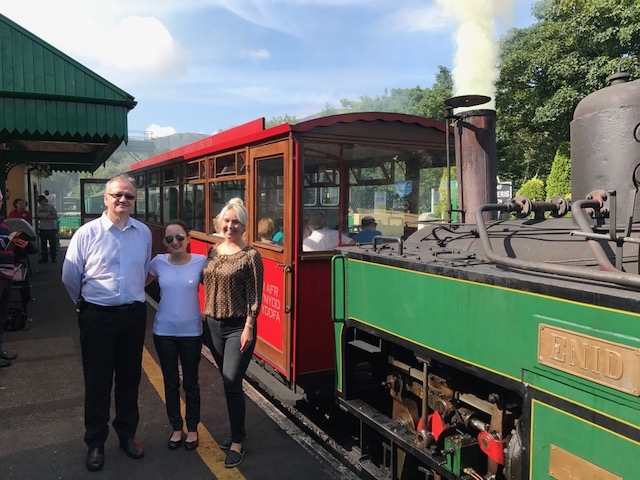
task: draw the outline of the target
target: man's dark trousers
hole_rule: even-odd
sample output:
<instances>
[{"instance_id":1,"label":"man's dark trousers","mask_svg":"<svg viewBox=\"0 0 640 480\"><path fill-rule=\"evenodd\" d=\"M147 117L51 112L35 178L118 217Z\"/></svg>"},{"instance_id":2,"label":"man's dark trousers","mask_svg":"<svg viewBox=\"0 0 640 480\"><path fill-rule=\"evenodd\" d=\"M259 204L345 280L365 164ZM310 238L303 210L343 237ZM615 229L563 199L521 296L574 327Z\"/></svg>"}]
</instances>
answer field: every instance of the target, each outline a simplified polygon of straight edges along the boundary
<instances>
[{"instance_id":1,"label":"man's dark trousers","mask_svg":"<svg viewBox=\"0 0 640 480\"><path fill-rule=\"evenodd\" d=\"M85 384L85 442L89 448L102 447L110 431L108 426L112 383L115 374L115 415L113 426L120 440L134 438L139 420L138 401L138 389L141 377L141 365L146 326L146 303L135 303L133 306L110 310L89 306L83 308L78 318Z\"/></svg>"}]
</instances>

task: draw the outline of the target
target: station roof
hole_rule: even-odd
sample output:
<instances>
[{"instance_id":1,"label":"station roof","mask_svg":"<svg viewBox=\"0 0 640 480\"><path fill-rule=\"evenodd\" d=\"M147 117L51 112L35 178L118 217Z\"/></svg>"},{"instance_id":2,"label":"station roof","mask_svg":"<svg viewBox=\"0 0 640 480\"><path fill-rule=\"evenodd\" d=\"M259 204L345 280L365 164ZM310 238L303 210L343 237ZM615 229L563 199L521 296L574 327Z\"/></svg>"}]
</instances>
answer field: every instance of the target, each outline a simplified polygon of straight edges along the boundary
<instances>
[{"instance_id":1,"label":"station roof","mask_svg":"<svg viewBox=\"0 0 640 480\"><path fill-rule=\"evenodd\" d=\"M123 141L127 142L127 113L137 105L133 97L4 16L0 14L0 139L0 163L7 165L22 164L48 164L51 170L84 171L92 172L105 162Z\"/></svg>"}]
</instances>

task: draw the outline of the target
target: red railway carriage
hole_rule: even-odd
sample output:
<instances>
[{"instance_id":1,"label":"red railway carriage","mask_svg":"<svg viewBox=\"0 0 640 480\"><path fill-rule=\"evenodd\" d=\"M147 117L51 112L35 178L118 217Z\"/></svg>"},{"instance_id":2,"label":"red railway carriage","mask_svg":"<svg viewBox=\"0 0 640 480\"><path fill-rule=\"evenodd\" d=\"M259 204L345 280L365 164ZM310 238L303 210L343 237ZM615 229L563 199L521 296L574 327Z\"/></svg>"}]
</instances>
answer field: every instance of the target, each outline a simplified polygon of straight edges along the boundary
<instances>
[{"instance_id":1,"label":"red railway carriage","mask_svg":"<svg viewBox=\"0 0 640 480\"><path fill-rule=\"evenodd\" d=\"M433 213L446 159L445 124L421 117L390 113L349 113L313 119L293 125L284 124L264 129L264 119L256 120L133 165L131 173L137 184L136 216L152 228L155 253L162 250L162 224L177 217L191 228L192 252L205 253L220 237L216 237L214 218L226 202L235 196L243 198L248 208L247 242L261 252L265 271L262 308L258 321L258 336L255 356L257 363L303 397L322 392L318 380L326 378L327 392L333 393L334 348L330 304L330 259L335 251L310 249L303 241L309 233L309 218L322 218L327 229L343 233L335 236L341 244L358 231L365 216L374 216L379 232L385 236L403 237L417 228L419 219Z\"/></svg>"}]
</instances>

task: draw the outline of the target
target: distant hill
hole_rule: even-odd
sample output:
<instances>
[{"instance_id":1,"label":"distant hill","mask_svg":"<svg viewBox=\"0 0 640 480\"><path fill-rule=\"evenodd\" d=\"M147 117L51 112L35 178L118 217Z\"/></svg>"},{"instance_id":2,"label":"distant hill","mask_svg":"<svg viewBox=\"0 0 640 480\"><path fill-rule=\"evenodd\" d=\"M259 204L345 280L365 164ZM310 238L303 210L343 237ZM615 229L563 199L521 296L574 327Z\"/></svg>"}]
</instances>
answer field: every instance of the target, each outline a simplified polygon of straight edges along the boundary
<instances>
[{"instance_id":1,"label":"distant hill","mask_svg":"<svg viewBox=\"0 0 640 480\"><path fill-rule=\"evenodd\" d=\"M155 146L155 154L167 151L186 145L207 137L211 135L199 133L177 133L172 135L156 138L153 142Z\"/></svg>"},{"instance_id":2,"label":"distant hill","mask_svg":"<svg viewBox=\"0 0 640 480\"><path fill-rule=\"evenodd\" d=\"M131 155L137 160L148 158L155 155L178 148L209 136L209 135L198 133L177 133L172 135L161 137L154 139L149 138L131 137L127 144L121 144L114 154L118 154Z\"/></svg>"}]
</instances>

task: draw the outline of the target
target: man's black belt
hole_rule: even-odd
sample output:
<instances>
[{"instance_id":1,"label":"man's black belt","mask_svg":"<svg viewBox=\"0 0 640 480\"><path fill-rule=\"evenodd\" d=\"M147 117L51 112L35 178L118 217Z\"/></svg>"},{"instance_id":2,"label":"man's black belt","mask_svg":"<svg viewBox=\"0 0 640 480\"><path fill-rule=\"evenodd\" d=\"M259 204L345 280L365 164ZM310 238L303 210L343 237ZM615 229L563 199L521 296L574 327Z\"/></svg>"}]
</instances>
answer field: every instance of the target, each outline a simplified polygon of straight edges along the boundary
<instances>
[{"instance_id":1,"label":"man's black belt","mask_svg":"<svg viewBox=\"0 0 640 480\"><path fill-rule=\"evenodd\" d=\"M94 304L90 302L85 302L85 307L92 310L101 311L119 314L125 313L133 309L142 305L142 302L135 302L128 304L121 305L115 306L105 306Z\"/></svg>"}]
</instances>

